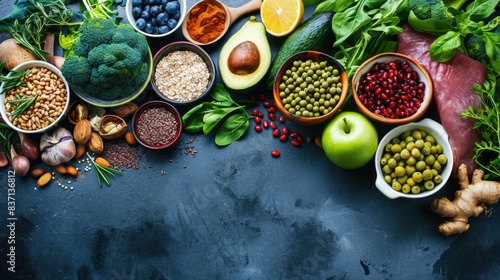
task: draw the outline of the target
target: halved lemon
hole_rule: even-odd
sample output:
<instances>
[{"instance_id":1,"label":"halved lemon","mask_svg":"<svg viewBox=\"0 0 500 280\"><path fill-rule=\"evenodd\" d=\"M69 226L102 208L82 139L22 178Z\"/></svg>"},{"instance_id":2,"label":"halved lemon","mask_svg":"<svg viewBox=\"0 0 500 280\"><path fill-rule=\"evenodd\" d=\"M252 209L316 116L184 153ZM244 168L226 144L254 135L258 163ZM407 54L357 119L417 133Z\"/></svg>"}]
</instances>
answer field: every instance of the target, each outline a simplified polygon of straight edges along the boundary
<instances>
[{"instance_id":1,"label":"halved lemon","mask_svg":"<svg viewBox=\"0 0 500 280\"><path fill-rule=\"evenodd\" d=\"M268 33L277 37L288 35L298 27L302 21L304 14L304 6L302 0L263 0L260 10L261 19Z\"/></svg>"}]
</instances>

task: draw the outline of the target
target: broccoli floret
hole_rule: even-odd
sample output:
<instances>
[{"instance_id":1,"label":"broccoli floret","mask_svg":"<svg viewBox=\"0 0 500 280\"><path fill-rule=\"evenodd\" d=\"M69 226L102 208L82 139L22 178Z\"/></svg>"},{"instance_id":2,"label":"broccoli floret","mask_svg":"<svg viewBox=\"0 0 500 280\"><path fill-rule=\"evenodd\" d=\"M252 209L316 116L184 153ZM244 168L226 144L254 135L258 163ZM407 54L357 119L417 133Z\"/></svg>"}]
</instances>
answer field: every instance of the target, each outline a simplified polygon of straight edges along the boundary
<instances>
[{"instance_id":1,"label":"broccoli floret","mask_svg":"<svg viewBox=\"0 0 500 280\"><path fill-rule=\"evenodd\" d=\"M145 36L141 36L129 25L123 24L118 25L114 34L111 39L110 43L125 43L134 49L140 52L141 56L144 57L148 54L149 48L147 40Z\"/></svg>"},{"instance_id":2,"label":"broccoli floret","mask_svg":"<svg viewBox=\"0 0 500 280\"><path fill-rule=\"evenodd\" d=\"M475 59L479 61L488 61L489 59L486 53L485 44L484 40L481 36L473 35L472 35L467 37L465 43L467 51L470 57Z\"/></svg>"},{"instance_id":3,"label":"broccoli floret","mask_svg":"<svg viewBox=\"0 0 500 280\"><path fill-rule=\"evenodd\" d=\"M445 3L441 0L409 0L408 2L410 10L415 14L415 16L421 20L430 19L437 19L445 21L451 23L453 19L453 17L447 10Z\"/></svg>"},{"instance_id":4,"label":"broccoli floret","mask_svg":"<svg viewBox=\"0 0 500 280\"><path fill-rule=\"evenodd\" d=\"M63 75L71 85L72 84L79 86L85 85L89 83L90 73L91 75L91 69L90 65L85 57L75 55L71 55L65 58L64 63L61 68L61 71Z\"/></svg>"},{"instance_id":5,"label":"broccoli floret","mask_svg":"<svg viewBox=\"0 0 500 280\"><path fill-rule=\"evenodd\" d=\"M111 19L96 18L85 21L81 24L79 28L80 36L79 40L81 44L85 45L88 50L110 41L118 25Z\"/></svg>"},{"instance_id":6,"label":"broccoli floret","mask_svg":"<svg viewBox=\"0 0 500 280\"><path fill-rule=\"evenodd\" d=\"M120 43L118 44L102 44L90 51L87 59L92 68L91 82L96 83L105 83L106 81L119 82L125 82L135 77L135 76L142 61L142 57L140 53L124 43Z\"/></svg>"}]
</instances>

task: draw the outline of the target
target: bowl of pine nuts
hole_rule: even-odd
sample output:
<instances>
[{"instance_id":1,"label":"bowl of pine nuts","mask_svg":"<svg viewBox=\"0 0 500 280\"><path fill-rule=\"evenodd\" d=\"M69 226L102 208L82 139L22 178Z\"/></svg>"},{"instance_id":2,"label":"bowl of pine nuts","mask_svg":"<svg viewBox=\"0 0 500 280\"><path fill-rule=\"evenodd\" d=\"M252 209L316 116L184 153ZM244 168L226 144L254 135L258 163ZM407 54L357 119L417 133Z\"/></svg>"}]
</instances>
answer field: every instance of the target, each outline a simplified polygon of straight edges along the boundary
<instances>
[{"instance_id":1,"label":"bowl of pine nuts","mask_svg":"<svg viewBox=\"0 0 500 280\"><path fill-rule=\"evenodd\" d=\"M34 60L25 62L17 66L8 73L0 86L0 113L5 123L15 130L24 133L40 133L52 128L65 118L66 113L68 109L70 96L68 83L59 70L51 64L43 61Z\"/></svg>"}]
</instances>

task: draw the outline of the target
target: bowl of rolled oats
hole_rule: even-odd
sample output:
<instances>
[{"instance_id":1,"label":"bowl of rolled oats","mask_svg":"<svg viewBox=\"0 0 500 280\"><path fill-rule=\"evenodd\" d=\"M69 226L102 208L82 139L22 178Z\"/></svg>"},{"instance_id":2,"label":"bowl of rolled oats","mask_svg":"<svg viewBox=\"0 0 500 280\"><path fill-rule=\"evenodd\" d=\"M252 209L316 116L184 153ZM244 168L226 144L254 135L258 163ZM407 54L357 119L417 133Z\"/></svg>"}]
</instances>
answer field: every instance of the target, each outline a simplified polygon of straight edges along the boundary
<instances>
[{"instance_id":1,"label":"bowl of rolled oats","mask_svg":"<svg viewBox=\"0 0 500 280\"><path fill-rule=\"evenodd\" d=\"M49 63L37 60L21 63L6 75L19 82L13 83L5 81L0 85L0 114L5 123L15 130L24 133L40 133L53 128L62 120L64 119L69 105L70 96L68 83L60 71L56 67Z\"/></svg>"},{"instance_id":2,"label":"bowl of rolled oats","mask_svg":"<svg viewBox=\"0 0 500 280\"><path fill-rule=\"evenodd\" d=\"M215 82L215 76L216 74L214 62L208 53L199 46L193 43L185 41L178 41L166 45L156 52L153 59L153 74L150 82L153 89L160 98L174 105L191 105L200 101L208 95Z\"/></svg>"}]
</instances>

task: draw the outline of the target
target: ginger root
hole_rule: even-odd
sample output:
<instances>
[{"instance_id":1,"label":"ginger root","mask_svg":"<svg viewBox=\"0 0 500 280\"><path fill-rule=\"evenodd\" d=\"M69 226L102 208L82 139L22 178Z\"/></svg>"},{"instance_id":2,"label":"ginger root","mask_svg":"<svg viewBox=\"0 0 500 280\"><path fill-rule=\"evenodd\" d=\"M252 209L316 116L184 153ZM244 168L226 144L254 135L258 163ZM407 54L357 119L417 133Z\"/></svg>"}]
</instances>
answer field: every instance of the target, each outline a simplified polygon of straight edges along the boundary
<instances>
[{"instance_id":1,"label":"ginger root","mask_svg":"<svg viewBox=\"0 0 500 280\"><path fill-rule=\"evenodd\" d=\"M439 230L443 235L447 236L467 231L470 227L468 220L471 216L476 217L487 209L485 204L494 204L498 202L500 198L500 183L493 181L482 181L484 171L479 169L474 170L470 184L469 181L466 164L461 164L458 170L458 182L460 186L459 190L455 192L455 198L452 202L445 197L433 200L431 207L434 212L448 219L439 226Z\"/></svg>"}]
</instances>

